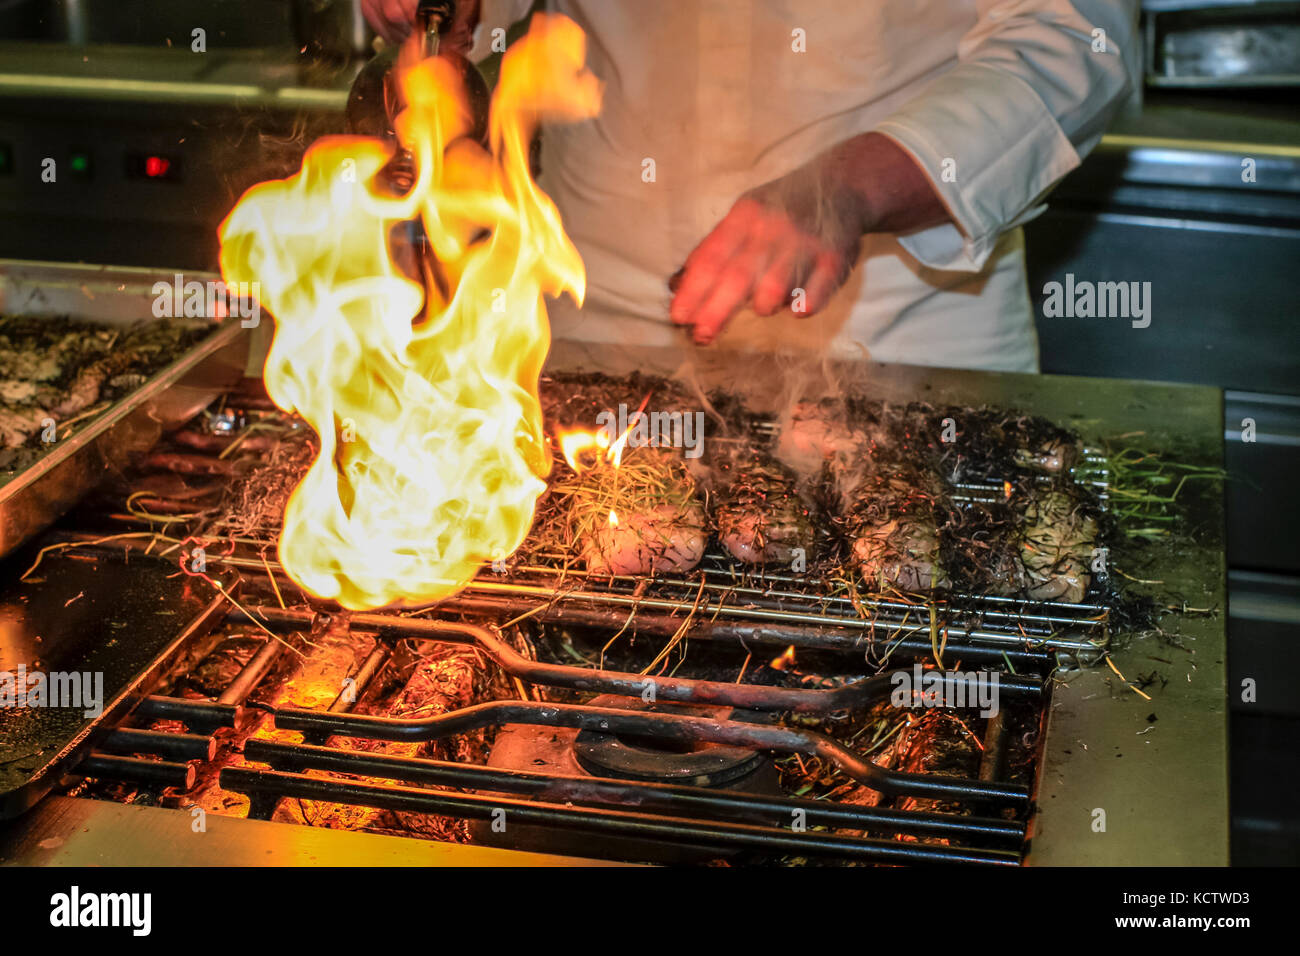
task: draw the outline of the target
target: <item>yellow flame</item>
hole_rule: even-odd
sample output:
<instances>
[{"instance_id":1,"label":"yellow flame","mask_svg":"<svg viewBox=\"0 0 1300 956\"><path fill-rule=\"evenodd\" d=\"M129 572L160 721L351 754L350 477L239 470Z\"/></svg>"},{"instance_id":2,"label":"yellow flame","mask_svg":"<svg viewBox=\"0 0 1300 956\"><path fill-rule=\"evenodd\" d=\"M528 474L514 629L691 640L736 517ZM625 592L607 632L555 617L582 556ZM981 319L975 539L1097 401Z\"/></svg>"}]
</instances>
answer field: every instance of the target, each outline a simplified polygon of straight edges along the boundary
<instances>
[{"instance_id":1,"label":"yellow flame","mask_svg":"<svg viewBox=\"0 0 1300 956\"><path fill-rule=\"evenodd\" d=\"M620 467L623 453L626 448L631 432L631 426L629 426L617 440L611 445L606 453L607 460L615 468Z\"/></svg>"},{"instance_id":2,"label":"yellow flame","mask_svg":"<svg viewBox=\"0 0 1300 956\"><path fill-rule=\"evenodd\" d=\"M585 36L567 17L538 15L528 34L506 53L491 108L488 151L464 136L472 126L459 72L446 58L421 59L404 49L399 79L406 107L394 123L400 141L415 157L417 177L409 193L393 197L376 178L392 151L380 141L358 137L325 137L310 148L297 175L250 188L220 228L222 273L227 282L259 281L261 305L276 318L275 336L263 373L268 392L279 407L304 417L320 438L319 454L287 505L278 554L286 570L304 589L353 609L430 603L461 589L485 561L505 557L523 542L550 467L536 385L550 342L543 295L569 292L580 304L585 288L583 261L563 231L558 211L528 175L529 144L538 119L585 119L599 111L600 83L584 68ZM436 260L420 283L398 267L388 241L396 226L420 216Z\"/></svg>"},{"instance_id":3,"label":"yellow flame","mask_svg":"<svg viewBox=\"0 0 1300 956\"><path fill-rule=\"evenodd\" d=\"M619 468L634 427L642 414L651 396L647 394L634 414L629 416L627 425L620 436L611 442L608 429L588 430L576 429L559 431L557 436L561 451L566 461L574 471L579 473L590 470L593 466L584 460L584 453L591 451L597 465L602 461L614 468Z\"/></svg>"},{"instance_id":4,"label":"yellow flame","mask_svg":"<svg viewBox=\"0 0 1300 956\"><path fill-rule=\"evenodd\" d=\"M591 451L598 460L605 453L609 446L608 434L602 430L596 431L572 430L558 432L558 439L561 452L566 461L575 472L587 471L589 467L584 460L584 454Z\"/></svg>"},{"instance_id":5,"label":"yellow flame","mask_svg":"<svg viewBox=\"0 0 1300 956\"><path fill-rule=\"evenodd\" d=\"M785 652L772 660L769 665L773 669L785 671L794 669L796 665L796 650L794 645L789 645Z\"/></svg>"}]
</instances>

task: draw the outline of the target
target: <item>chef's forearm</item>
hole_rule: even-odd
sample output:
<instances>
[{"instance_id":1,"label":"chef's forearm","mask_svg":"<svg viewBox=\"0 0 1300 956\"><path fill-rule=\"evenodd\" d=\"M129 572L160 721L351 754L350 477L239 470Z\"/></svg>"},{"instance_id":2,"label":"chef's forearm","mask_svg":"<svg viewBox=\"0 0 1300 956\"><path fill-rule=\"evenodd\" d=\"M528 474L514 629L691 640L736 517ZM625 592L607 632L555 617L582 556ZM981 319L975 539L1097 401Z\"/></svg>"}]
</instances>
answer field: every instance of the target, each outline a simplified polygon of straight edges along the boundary
<instances>
[{"instance_id":1,"label":"chef's forearm","mask_svg":"<svg viewBox=\"0 0 1300 956\"><path fill-rule=\"evenodd\" d=\"M905 233L952 221L951 215L929 179L913 157L889 137L875 132L869 132L842 142L824 154L822 161L835 178L853 191L860 204L863 232Z\"/></svg>"}]
</instances>

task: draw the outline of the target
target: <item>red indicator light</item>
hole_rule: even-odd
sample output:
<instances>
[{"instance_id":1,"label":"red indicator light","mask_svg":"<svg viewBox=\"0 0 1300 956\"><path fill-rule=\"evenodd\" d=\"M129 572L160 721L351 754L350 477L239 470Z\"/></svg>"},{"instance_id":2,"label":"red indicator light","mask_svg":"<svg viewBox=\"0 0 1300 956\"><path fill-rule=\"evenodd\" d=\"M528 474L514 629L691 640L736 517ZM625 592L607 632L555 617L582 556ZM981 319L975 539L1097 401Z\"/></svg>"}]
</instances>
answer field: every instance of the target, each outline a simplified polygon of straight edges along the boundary
<instances>
[{"instance_id":1,"label":"red indicator light","mask_svg":"<svg viewBox=\"0 0 1300 956\"><path fill-rule=\"evenodd\" d=\"M164 178L168 173L171 166L171 161L165 157L153 155L146 157L144 167L145 175L150 178Z\"/></svg>"}]
</instances>

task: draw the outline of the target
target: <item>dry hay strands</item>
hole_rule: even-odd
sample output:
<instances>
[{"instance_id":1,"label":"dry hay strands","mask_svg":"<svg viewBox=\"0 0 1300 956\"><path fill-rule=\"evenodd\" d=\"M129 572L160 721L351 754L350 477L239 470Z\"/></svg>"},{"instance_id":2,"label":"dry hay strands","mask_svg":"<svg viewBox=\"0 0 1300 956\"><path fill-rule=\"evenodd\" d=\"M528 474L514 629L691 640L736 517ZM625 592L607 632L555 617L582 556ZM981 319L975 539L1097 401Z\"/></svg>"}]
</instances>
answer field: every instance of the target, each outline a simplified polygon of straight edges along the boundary
<instances>
[{"instance_id":1,"label":"dry hay strands","mask_svg":"<svg viewBox=\"0 0 1300 956\"><path fill-rule=\"evenodd\" d=\"M1027 478L1038 480L1045 476L1058 482L1071 483L1070 470L1083 452L1079 435L1046 419L1001 408L947 406L918 411L924 433L939 436L932 463L936 471L952 482L1009 482L1020 484Z\"/></svg>"},{"instance_id":2,"label":"dry hay strands","mask_svg":"<svg viewBox=\"0 0 1300 956\"><path fill-rule=\"evenodd\" d=\"M309 428L288 428L267 454L258 456L250 469L230 485L219 508L215 526L234 536L269 539L277 535L282 526L284 511L293 490L302 480L316 454L317 447Z\"/></svg>"},{"instance_id":3,"label":"dry hay strands","mask_svg":"<svg viewBox=\"0 0 1300 956\"><path fill-rule=\"evenodd\" d=\"M563 540L554 542L570 553L581 552L590 570L602 573L644 574L662 570L689 570L702 558L707 538L703 506L697 497L694 479L674 454L644 446L626 450L618 467L602 460L582 473L552 484L552 492L564 497L567 519L557 530L562 530Z\"/></svg>"},{"instance_id":4,"label":"dry hay strands","mask_svg":"<svg viewBox=\"0 0 1300 956\"><path fill-rule=\"evenodd\" d=\"M1078 435L1042 417L990 406L933 405L925 402L891 403L849 397L844 400L848 422L871 437L870 455L878 467L888 466L905 475L933 473L950 482L988 482L1015 481L1029 475L1068 479L1070 467L1078 460L1082 446Z\"/></svg>"},{"instance_id":5,"label":"dry hay strands","mask_svg":"<svg viewBox=\"0 0 1300 956\"><path fill-rule=\"evenodd\" d=\"M1186 526L1190 491L1214 490L1228 475L1220 466L1199 466L1181 462L1127 445L1118 451L1107 450L1106 461L1111 475L1109 513L1104 523L1110 536L1149 540L1159 540L1176 534Z\"/></svg>"},{"instance_id":6,"label":"dry hay strands","mask_svg":"<svg viewBox=\"0 0 1300 956\"><path fill-rule=\"evenodd\" d=\"M698 405L680 382L639 372L617 377L595 371L566 371L544 375L539 382L539 394L544 417L549 426L562 430L574 428L593 430L601 426L601 414L612 414L617 421L620 405L625 406L629 418L645 400L649 408L662 410L675 409L685 413L690 406Z\"/></svg>"}]
</instances>

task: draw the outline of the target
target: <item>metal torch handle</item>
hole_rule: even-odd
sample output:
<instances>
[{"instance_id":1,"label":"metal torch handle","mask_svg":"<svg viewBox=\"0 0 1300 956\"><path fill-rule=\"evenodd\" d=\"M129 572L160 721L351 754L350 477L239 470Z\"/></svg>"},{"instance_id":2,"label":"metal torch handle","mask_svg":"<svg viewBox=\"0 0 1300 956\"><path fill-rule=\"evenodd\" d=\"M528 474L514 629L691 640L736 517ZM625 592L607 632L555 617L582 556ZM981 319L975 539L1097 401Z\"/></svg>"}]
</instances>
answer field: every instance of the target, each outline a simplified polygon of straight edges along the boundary
<instances>
[{"instance_id":1,"label":"metal torch handle","mask_svg":"<svg viewBox=\"0 0 1300 956\"><path fill-rule=\"evenodd\" d=\"M454 0L420 0L416 14L416 21L422 37L422 51L425 58L437 55L443 27L451 24L455 10Z\"/></svg>"}]
</instances>

